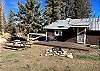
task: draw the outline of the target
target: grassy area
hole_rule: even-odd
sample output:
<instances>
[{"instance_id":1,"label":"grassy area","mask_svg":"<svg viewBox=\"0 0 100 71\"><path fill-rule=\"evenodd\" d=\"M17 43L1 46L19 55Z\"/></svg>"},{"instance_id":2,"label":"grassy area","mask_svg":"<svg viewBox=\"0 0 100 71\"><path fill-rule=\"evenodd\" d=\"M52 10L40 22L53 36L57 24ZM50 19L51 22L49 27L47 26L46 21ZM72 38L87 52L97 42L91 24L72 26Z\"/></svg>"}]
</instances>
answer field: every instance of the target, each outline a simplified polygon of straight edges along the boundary
<instances>
[{"instance_id":1,"label":"grassy area","mask_svg":"<svg viewBox=\"0 0 100 71\"><path fill-rule=\"evenodd\" d=\"M100 56L92 55L76 55L76 58L84 60L91 60L100 61Z\"/></svg>"},{"instance_id":2,"label":"grassy area","mask_svg":"<svg viewBox=\"0 0 100 71\"><path fill-rule=\"evenodd\" d=\"M0 54L0 59L3 61L16 59L19 55L18 56L17 52L11 51L10 51Z\"/></svg>"}]
</instances>

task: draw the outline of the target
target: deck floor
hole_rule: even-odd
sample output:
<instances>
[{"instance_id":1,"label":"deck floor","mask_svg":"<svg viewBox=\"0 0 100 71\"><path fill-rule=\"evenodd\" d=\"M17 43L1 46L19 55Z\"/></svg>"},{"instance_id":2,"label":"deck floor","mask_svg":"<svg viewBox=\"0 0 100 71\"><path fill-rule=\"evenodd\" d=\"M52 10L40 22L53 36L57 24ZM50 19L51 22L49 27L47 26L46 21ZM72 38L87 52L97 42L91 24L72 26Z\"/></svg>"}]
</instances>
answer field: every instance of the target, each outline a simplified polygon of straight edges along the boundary
<instances>
[{"instance_id":1,"label":"deck floor","mask_svg":"<svg viewBox=\"0 0 100 71\"><path fill-rule=\"evenodd\" d=\"M64 48L73 49L80 50L89 51L90 48L85 46L86 45L80 44L79 44L71 42L65 42L53 41L37 41L33 43L36 44L49 46L58 47Z\"/></svg>"}]
</instances>

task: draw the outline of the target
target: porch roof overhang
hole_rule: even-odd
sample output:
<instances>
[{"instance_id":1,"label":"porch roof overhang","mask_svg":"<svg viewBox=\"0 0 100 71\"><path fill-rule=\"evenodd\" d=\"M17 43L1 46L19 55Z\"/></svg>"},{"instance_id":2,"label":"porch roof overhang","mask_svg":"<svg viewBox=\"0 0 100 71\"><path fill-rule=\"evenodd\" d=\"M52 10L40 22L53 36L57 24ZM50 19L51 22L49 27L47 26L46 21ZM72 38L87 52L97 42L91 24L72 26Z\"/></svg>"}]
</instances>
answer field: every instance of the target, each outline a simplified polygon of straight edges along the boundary
<instances>
[{"instance_id":1,"label":"porch roof overhang","mask_svg":"<svg viewBox=\"0 0 100 71\"><path fill-rule=\"evenodd\" d=\"M85 28L89 28L91 26L89 25L72 25L71 27L75 28L73 27L77 28L80 27L81 29L81 27Z\"/></svg>"},{"instance_id":2,"label":"porch roof overhang","mask_svg":"<svg viewBox=\"0 0 100 71\"><path fill-rule=\"evenodd\" d=\"M73 19L70 23L72 24L71 27L86 27L86 28L90 27L90 23L89 20L85 19L81 20L82 19Z\"/></svg>"}]
</instances>

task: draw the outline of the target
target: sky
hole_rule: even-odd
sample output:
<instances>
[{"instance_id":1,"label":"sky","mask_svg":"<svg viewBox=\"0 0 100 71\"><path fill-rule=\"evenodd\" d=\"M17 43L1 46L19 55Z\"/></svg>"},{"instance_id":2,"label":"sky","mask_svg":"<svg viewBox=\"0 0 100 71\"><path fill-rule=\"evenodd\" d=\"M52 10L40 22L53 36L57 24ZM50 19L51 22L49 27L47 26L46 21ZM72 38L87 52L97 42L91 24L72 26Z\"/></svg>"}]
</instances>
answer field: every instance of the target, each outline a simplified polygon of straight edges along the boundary
<instances>
[{"instance_id":1,"label":"sky","mask_svg":"<svg viewBox=\"0 0 100 71\"><path fill-rule=\"evenodd\" d=\"M18 1L21 1L23 3L27 2L24 0L3 0L4 8L4 15L7 16L8 16L8 14L10 10L14 11L16 14L18 11L18 6L17 5Z\"/></svg>"},{"instance_id":2,"label":"sky","mask_svg":"<svg viewBox=\"0 0 100 71\"><path fill-rule=\"evenodd\" d=\"M13 10L16 14L18 11L17 2L20 1L24 4L25 2L26 4L26 0L3 0L4 6L4 15L7 16L10 9L11 10ZM92 10L93 11L92 14L93 15L97 16L96 17L100 16L100 0L91 0ZM45 0L41 0L42 8L44 9L45 4ZM2 0L0 0L0 1L1 1Z\"/></svg>"},{"instance_id":3,"label":"sky","mask_svg":"<svg viewBox=\"0 0 100 71\"><path fill-rule=\"evenodd\" d=\"M93 10L92 14L95 15L96 15L96 17L100 16L100 0L92 0L91 3L92 1L91 5L92 3L92 12Z\"/></svg>"},{"instance_id":4,"label":"sky","mask_svg":"<svg viewBox=\"0 0 100 71\"><path fill-rule=\"evenodd\" d=\"M19 1L24 4L26 3L26 0L3 0L4 8L4 15L7 16L8 16L9 11L11 10L15 12L16 14L18 11L18 6L17 5L18 1ZM41 0L41 3L43 10L45 6L45 0Z\"/></svg>"}]
</instances>

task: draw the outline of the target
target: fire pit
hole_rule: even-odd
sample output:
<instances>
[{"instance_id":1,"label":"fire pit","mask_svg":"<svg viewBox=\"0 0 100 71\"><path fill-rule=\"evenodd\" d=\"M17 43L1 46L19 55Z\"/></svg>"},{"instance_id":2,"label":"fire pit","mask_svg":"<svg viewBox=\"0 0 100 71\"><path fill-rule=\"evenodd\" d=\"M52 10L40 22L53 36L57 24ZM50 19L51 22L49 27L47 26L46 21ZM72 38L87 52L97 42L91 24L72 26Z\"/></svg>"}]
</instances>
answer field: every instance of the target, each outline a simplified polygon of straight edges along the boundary
<instances>
[{"instance_id":1,"label":"fire pit","mask_svg":"<svg viewBox=\"0 0 100 71\"><path fill-rule=\"evenodd\" d=\"M67 51L62 48L50 48L52 49L47 49L45 53L45 56L59 56L71 58L73 59L73 54L72 53L68 53Z\"/></svg>"}]
</instances>

